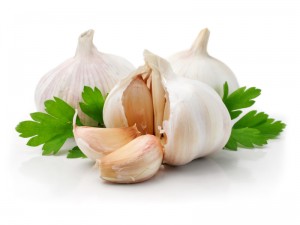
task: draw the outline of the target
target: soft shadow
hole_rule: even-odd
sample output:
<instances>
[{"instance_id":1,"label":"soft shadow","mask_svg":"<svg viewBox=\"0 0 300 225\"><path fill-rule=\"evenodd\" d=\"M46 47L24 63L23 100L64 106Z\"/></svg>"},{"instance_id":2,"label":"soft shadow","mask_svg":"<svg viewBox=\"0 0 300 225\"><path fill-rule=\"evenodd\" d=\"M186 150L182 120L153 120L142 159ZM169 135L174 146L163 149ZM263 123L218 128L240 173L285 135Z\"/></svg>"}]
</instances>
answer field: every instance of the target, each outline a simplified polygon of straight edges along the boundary
<instances>
[{"instance_id":1,"label":"soft shadow","mask_svg":"<svg viewBox=\"0 0 300 225\"><path fill-rule=\"evenodd\" d=\"M195 197L195 194L202 197L211 196L215 197L219 195L224 195L230 184L230 182L223 170L219 165L209 158L202 158L194 161L184 166L177 167L173 167L165 165L161 167L160 171L151 179L145 182L139 183L132 185L120 185L107 182L101 182L104 188L107 188L112 195L118 196L119 200L124 202L133 198L137 201L158 202L162 202L185 201L185 202L194 201ZM111 201L117 201L117 199L112 198ZM123 196L118 195L121 191ZM103 194L100 192L99 196Z\"/></svg>"},{"instance_id":2,"label":"soft shadow","mask_svg":"<svg viewBox=\"0 0 300 225\"><path fill-rule=\"evenodd\" d=\"M65 156L39 156L30 159L22 163L19 169L20 173L29 178L41 184L45 185L45 187L58 194L64 195L68 192L75 189L79 184L84 177L94 172L99 172L93 167L94 163L92 161L83 159L66 159Z\"/></svg>"}]
</instances>

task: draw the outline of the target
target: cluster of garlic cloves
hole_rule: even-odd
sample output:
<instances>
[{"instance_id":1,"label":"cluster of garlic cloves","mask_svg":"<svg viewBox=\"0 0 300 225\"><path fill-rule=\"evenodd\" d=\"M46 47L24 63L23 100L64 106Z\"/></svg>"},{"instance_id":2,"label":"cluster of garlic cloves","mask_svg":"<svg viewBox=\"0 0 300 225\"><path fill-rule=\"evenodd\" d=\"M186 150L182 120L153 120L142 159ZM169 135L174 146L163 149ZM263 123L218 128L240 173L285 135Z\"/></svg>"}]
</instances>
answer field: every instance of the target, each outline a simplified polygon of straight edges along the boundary
<instances>
[{"instance_id":1,"label":"cluster of garlic cloves","mask_svg":"<svg viewBox=\"0 0 300 225\"><path fill-rule=\"evenodd\" d=\"M116 128L99 128L83 126L77 126L75 122L77 117L77 113L76 111L73 121L73 132L76 143L83 153L90 159L96 161L101 173L101 178L108 181L116 183L137 183L148 179L155 175L161 166L163 158L163 147L159 139L152 135L142 135L137 129L136 124L130 127Z\"/></svg>"},{"instance_id":2,"label":"cluster of garlic cloves","mask_svg":"<svg viewBox=\"0 0 300 225\"><path fill-rule=\"evenodd\" d=\"M113 55L99 52L93 44L93 40L94 30L88 30L80 35L78 39L78 44L75 56L67 60L43 76L37 86L35 93L35 100L38 111L44 111L44 101L51 99L55 96L60 98L65 101L73 107L79 109L79 115L83 124L92 126L97 125L96 121L82 113L79 108L79 104L82 100L81 94L83 90L84 86L95 87L99 88L103 95L107 94L119 80L129 73L134 69L133 65L123 58Z\"/></svg>"},{"instance_id":3,"label":"cluster of garlic cloves","mask_svg":"<svg viewBox=\"0 0 300 225\"><path fill-rule=\"evenodd\" d=\"M226 108L221 99L214 90L207 85L197 81L178 76L173 72L169 63L165 60L145 50L144 54L145 64L119 82L112 90L107 98L104 106L103 117L105 125L110 128L116 128L127 127L136 124L140 132L154 135L160 139L164 149L164 162L171 165L183 165L188 163L194 159L210 154L224 147L230 135L231 129L231 123L230 116ZM130 98L133 104L127 104L128 93L130 93ZM152 113L146 114L144 113L152 108Z\"/></svg>"},{"instance_id":4,"label":"cluster of garlic cloves","mask_svg":"<svg viewBox=\"0 0 300 225\"><path fill-rule=\"evenodd\" d=\"M222 97L223 93L223 86L226 81L229 87L230 93L236 90L239 86L236 78L234 74L229 67L222 62L215 58L209 55L207 51L207 47L210 31L206 28L201 31L190 49L176 53L169 58L169 60L175 73L182 76L193 79L198 80L207 84L210 86Z\"/></svg>"},{"instance_id":5,"label":"cluster of garlic cloves","mask_svg":"<svg viewBox=\"0 0 300 225\"><path fill-rule=\"evenodd\" d=\"M176 75L166 60L146 50L144 54L145 65L140 67L119 81L116 86L112 89L105 102L103 112L103 117L106 128L79 127L75 125L76 114L74 118L74 137L79 148L91 159L97 161L101 172L101 177L105 180L117 183L134 183L144 181L155 175L162 162L171 165L184 165L197 158L205 156L223 148L228 140L231 130L231 122L229 113L218 94L210 87L204 83Z\"/></svg>"}]
</instances>

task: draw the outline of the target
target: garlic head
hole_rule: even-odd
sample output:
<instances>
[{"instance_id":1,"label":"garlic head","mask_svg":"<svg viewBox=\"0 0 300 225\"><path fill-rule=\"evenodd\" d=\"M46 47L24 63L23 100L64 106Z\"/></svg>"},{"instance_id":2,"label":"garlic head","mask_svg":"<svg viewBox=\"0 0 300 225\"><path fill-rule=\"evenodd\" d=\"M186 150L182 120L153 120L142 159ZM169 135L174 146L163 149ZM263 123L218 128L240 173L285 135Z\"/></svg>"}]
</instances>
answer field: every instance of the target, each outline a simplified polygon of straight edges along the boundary
<instances>
[{"instance_id":1,"label":"garlic head","mask_svg":"<svg viewBox=\"0 0 300 225\"><path fill-rule=\"evenodd\" d=\"M35 98L36 106L38 111L44 111L44 102L49 99L51 99L55 96L61 98L73 107L79 109L79 102L83 100L81 94L82 93L84 86L97 87L102 93L104 95L109 92L118 81L124 76L131 72L135 68L128 61L118 56L102 53L97 50L93 43L94 30L88 30L80 35L75 56L67 60L43 76L39 82L35 91ZM97 125L97 122L83 113L79 110L79 115L84 125Z\"/></svg>"},{"instance_id":2,"label":"garlic head","mask_svg":"<svg viewBox=\"0 0 300 225\"><path fill-rule=\"evenodd\" d=\"M201 31L190 49L176 53L169 58L169 60L173 69L176 74L181 75L188 78L195 79L207 84L215 90L222 98L223 94L223 86L226 81L229 86L230 93L236 90L239 86L236 78L234 74L229 67L222 62L217 59L210 56L207 51L207 46L209 38L210 31L206 28Z\"/></svg>"},{"instance_id":3,"label":"garlic head","mask_svg":"<svg viewBox=\"0 0 300 225\"><path fill-rule=\"evenodd\" d=\"M106 127L126 127L130 126L128 117L137 118L133 113L141 113L152 108L152 112L148 112L149 116L144 116L142 120L131 121L131 123L136 123L139 130L157 136L161 141L164 147L164 162L171 165L183 165L199 157L205 156L222 148L226 144L231 132L231 121L230 116L226 108L218 94L209 86L199 81L186 78L175 74L167 61L145 50L144 54L145 64L119 82L112 90L108 96L104 106L103 117ZM127 92L131 92L131 109L128 109L128 105L124 101ZM142 87L137 91L130 85L138 80ZM140 102L140 98L145 98L144 102ZM148 96L150 91L150 96L146 98L142 96Z\"/></svg>"}]
</instances>

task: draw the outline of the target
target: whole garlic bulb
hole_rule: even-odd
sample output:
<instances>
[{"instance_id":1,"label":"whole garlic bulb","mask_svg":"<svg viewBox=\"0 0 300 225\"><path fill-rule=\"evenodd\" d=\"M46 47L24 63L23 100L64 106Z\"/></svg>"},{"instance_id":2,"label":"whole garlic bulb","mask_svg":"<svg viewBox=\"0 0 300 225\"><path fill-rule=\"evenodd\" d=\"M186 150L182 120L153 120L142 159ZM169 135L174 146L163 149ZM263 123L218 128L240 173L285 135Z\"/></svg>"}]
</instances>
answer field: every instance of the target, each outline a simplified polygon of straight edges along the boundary
<instances>
[{"instance_id":1,"label":"whole garlic bulb","mask_svg":"<svg viewBox=\"0 0 300 225\"><path fill-rule=\"evenodd\" d=\"M103 94L107 94L121 78L129 73L134 69L133 65L123 58L116 56L99 52L93 44L93 40L94 30L88 30L80 35L75 56L67 60L43 76L37 86L35 93L35 100L38 111L44 111L44 102L49 99L51 99L55 96L61 98L75 108L79 108L79 103L82 99L81 93L82 93L84 86L98 87ZM79 115L84 125L97 125L96 121L95 121L84 114L79 110Z\"/></svg>"},{"instance_id":2,"label":"whole garlic bulb","mask_svg":"<svg viewBox=\"0 0 300 225\"><path fill-rule=\"evenodd\" d=\"M236 78L233 72L225 64L218 60L210 56L207 52L207 46L209 38L210 31L206 28L201 31L190 49L175 54L170 57L169 60L175 73L183 76L189 78L198 80L207 84L213 88L222 98L223 94L223 86L226 81L229 86L230 93L236 90L239 86Z\"/></svg>"},{"instance_id":3,"label":"whole garlic bulb","mask_svg":"<svg viewBox=\"0 0 300 225\"><path fill-rule=\"evenodd\" d=\"M136 124L139 131L143 134L152 134L157 136L161 141L164 146L164 162L171 165L183 165L199 157L207 155L224 147L231 133L231 123L230 116L226 108L221 99L214 90L207 85L198 81L178 76L173 72L169 63L165 60L147 51L144 52L145 65L139 68L131 74L122 80L112 89L105 102L103 115L104 117L104 122L107 127L127 127ZM132 101L128 104L128 98Z\"/></svg>"}]
</instances>

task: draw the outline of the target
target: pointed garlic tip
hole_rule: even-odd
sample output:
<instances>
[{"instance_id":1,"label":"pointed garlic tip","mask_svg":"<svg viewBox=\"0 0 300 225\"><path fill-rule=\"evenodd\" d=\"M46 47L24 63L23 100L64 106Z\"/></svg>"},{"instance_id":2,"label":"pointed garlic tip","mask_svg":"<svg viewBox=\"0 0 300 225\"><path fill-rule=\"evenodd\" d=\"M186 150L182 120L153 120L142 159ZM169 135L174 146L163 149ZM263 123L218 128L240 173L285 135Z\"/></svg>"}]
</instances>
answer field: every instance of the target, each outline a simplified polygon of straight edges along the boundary
<instances>
[{"instance_id":1,"label":"pointed garlic tip","mask_svg":"<svg viewBox=\"0 0 300 225\"><path fill-rule=\"evenodd\" d=\"M78 39L78 44L76 52L76 56L85 56L92 53L92 49L95 48L93 44L93 42L94 30L91 29L81 34Z\"/></svg>"},{"instance_id":2,"label":"pointed garlic tip","mask_svg":"<svg viewBox=\"0 0 300 225\"><path fill-rule=\"evenodd\" d=\"M205 29L201 30L198 36L194 42L191 48L191 51L197 54L207 54L207 46L209 38L210 32L206 27Z\"/></svg>"},{"instance_id":3,"label":"pointed garlic tip","mask_svg":"<svg viewBox=\"0 0 300 225\"><path fill-rule=\"evenodd\" d=\"M92 160L96 160L100 158L104 155L108 154L128 143L140 135L140 133L135 125L130 127L122 128L99 128L83 126L79 126L73 125L73 132L76 143L81 150L86 156Z\"/></svg>"},{"instance_id":4,"label":"pointed garlic tip","mask_svg":"<svg viewBox=\"0 0 300 225\"><path fill-rule=\"evenodd\" d=\"M136 183L141 182L147 180L156 174L160 167L162 162L163 156L163 148L158 138L152 135L144 135L135 139L119 149L108 155L103 157L99 163L99 167L101 174L101 178L108 181L116 183Z\"/></svg>"},{"instance_id":5,"label":"pointed garlic tip","mask_svg":"<svg viewBox=\"0 0 300 225\"><path fill-rule=\"evenodd\" d=\"M157 55L154 54L148 50L144 50L144 59L145 63L149 65L149 67L153 70L159 71L159 72L163 78L168 79L173 79L178 76L176 76L176 75L173 71L170 64L166 59L162 58Z\"/></svg>"}]
</instances>

